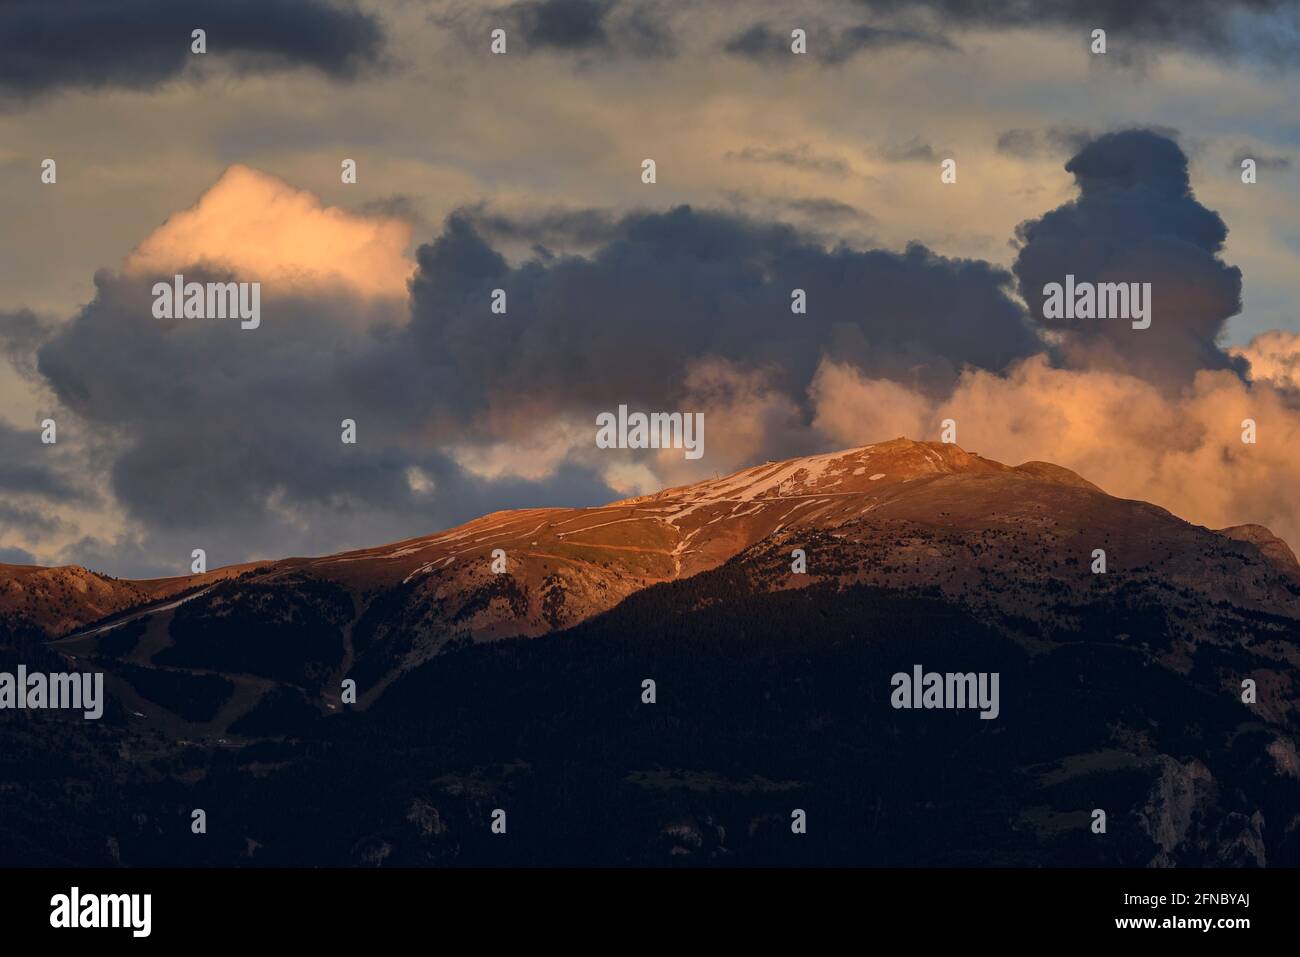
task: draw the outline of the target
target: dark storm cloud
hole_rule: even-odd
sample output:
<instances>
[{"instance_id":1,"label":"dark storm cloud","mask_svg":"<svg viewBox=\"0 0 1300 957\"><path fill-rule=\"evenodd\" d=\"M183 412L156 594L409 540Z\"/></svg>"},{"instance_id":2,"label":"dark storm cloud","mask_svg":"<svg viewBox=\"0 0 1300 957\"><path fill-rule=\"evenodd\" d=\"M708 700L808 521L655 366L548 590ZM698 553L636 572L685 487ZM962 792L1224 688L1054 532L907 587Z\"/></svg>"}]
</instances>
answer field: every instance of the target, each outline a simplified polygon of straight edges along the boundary
<instances>
[{"instance_id":1,"label":"dark storm cloud","mask_svg":"<svg viewBox=\"0 0 1300 957\"><path fill-rule=\"evenodd\" d=\"M858 0L858 5L881 17L902 16L914 22L920 16L951 31L967 29L1049 28L1078 30L1082 43L1094 28L1106 28L1110 48L1121 51L1139 44L1160 48L1181 48L1224 57L1251 56L1283 66L1294 66L1300 53L1300 6L1293 0L1073 0Z\"/></svg>"},{"instance_id":2,"label":"dark storm cloud","mask_svg":"<svg viewBox=\"0 0 1300 957\"><path fill-rule=\"evenodd\" d=\"M614 6L613 0L539 0L517 4L511 8L529 45L539 47L554 47L562 49L583 49L608 46L609 40L604 21Z\"/></svg>"},{"instance_id":3,"label":"dark storm cloud","mask_svg":"<svg viewBox=\"0 0 1300 957\"><path fill-rule=\"evenodd\" d=\"M850 172L848 164L839 158L817 155L805 144L795 148L769 148L754 146L748 146L741 150L728 151L724 156L725 160L763 164L779 165L805 172L811 172L843 177L848 176Z\"/></svg>"},{"instance_id":4,"label":"dark storm cloud","mask_svg":"<svg viewBox=\"0 0 1300 957\"><path fill-rule=\"evenodd\" d=\"M767 23L757 23L731 38L723 47L727 52L751 59L781 62L795 62L803 55L830 66L841 64L864 52L901 47L953 49L952 43L940 33L901 28L897 29L862 25L840 28L817 25L804 26L807 36L807 53L797 56L792 54L791 27L775 27Z\"/></svg>"},{"instance_id":5,"label":"dark storm cloud","mask_svg":"<svg viewBox=\"0 0 1300 957\"><path fill-rule=\"evenodd\" d=\"M1063 354L1067 364L1114 367L1133 372L1164 386L1182 386L1200 369L1238 368L1239 362L1224 354L1215 342L1228 318L1241 309L1241 273L1218 258L1228 231L1219 215L1201 205L1191 194L1186 155L1174 140L1147 129L1106 134L1090 142L1065 165L1079 188L1078 198L1016 229L1021 248L1014 266L1022 294L1035 318L1041 317L1046 283L1063 283L1068 273L1078 282L1151 282L1151 328L1135 330L1128 321L1113 319L1041 320L1044 328L1066 330Z\"/></svg>"},{"instance_id":6,"label":"dark storm cloud","mask_svg":"<svg viewBox=\"0 0 1300 957\"><path fill-rule=\"evenodd\" d=\"M85 0L8 0L0 6L0 90L23 96L64 88L124 87L138 89L151 88L180 74L187 66L211 57L218 61L231 60L238 69L269 70L300 66L313 67L335 77L351 77L359 68L379 61L384 36L378 20L347 5L319 0ZM200 27L207 32L207 55L191 54L191 32Z\"/></svg>"},{"instance_id":7,"label":"dark storm cloud","mask_svg":"<svg viewBox=\"0 0 1300 957\"><path fill-rule=\"evenodd\" d=\"M675 55L676 45L664 10L651 0L521 0L486 12L468 7L437 19L444 24L465 28L471 22L476 36L496 27L506 28L508 45L521 40L521 46L507 47L525 52L548 51L581 54L617 55L644 58L668 58Z\"/></svg>"},{"instance_id":8,"label":"dark storm cloud","mask_svg":"<svg viewBox=\"0 0 1300 957\"><path fill-rule=\"evenodd\" d=\"M620 401L670 403L680 399L683 370L691 359L709 355L776 370L776 383L794 395L803 393L823 353L839 342L869 356L874 370L909 370L906 375L948 385L965 362L994 370L1037 349L1038 341L1005 289L1010 275L986 262L945 259L916 244L903 253L824 248L808 241L792 227L681 207L666 212L631 214L621 221L618 236L589 256L510 266L462 217L452 217L441 237L418 250L419 270L412 284L411 349L422 352L452 399L473 414L494 403L517 408L549 403L587 413ZM482 313L494 287L508 291L510 321L495 324L492 336L482 335ZM792 316L789 297L793 288L808 290L808 316Z\"/></svg>"},{"instance_id":9,"label":"dark storm cloud","mask_svg":"<svg viewBox=\"0 0 1300 957\"><path fill-rule=\"evenodd\" d=\"M378 326L367 333L355 323L362 306L341 300L309 301L263 295L261 329L240 330L237 322L153 319L150 282L97 273L95 299L39 349L39 370L61 401L94 431L115 436L117 450L107 469L111 491L141 532L134 545L86 540L65 558L124 574L178 573L191 547L204 547L214 565L260 556L313 553L401 538L443 528L502 506L604 500L616 497L601 481L568 469L543 482L489 481L466 475L438 445L462 437L466 424L452 416L442 383L424 359L412 354L402 331ZM356 419L359 441L355 446L340 442L340 422ZM17 484L0 467L0 489ZM213 278L186 268L187 281ZM149 565L171 555L176 564Z\"/></svg>"}]
</instances>

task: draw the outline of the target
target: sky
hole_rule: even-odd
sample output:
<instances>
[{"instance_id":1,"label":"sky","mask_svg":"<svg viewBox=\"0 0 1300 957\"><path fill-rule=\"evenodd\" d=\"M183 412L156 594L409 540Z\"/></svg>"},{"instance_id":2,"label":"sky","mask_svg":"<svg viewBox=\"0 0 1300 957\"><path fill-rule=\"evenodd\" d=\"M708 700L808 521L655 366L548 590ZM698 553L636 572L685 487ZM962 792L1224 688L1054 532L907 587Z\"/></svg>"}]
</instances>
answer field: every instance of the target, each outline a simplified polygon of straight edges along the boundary
<instances>
[{"instance_id":1,"label":"sky","mask_svg":"<svg viewBox=\"0 0 1300 957\"><path fill-rule=\"evenodd\" d=\"M1211 528L1257 521L1300 546L1300 111L1300 2L861 0L799 4L625 0L346 3L329 0L8 1L0 14L0 562L80 565L130 578L188 573L191 548L204 547L210 565L342 550L426 534L500 508L594 504L727 472L761 461L907 436L937 442L943 419L956 420L958 445L1000 461L1053 460L1120 496L1145 499ZM1068 273L1084 280L1152 283L1153 325L1042 319L1041 288ZM705 413L705 456L595 447L595 415L619 407ZM261 324L154 318L152 284L173 276L261 283ZM790 312L793 288L807 291L807 314ZM343 418L357 422L356 445L339 441ZM506 314L489 310L494 288L507 291ZM1242 183L1242 158L1256 160L1257 182ZM807 53L790 52L794 28L806 31ZM1240 441L1245 418L1259 425L1255 444ZM57 443L41 442L44 420L57 422ZM1106 30L1106 53L1091 52L1094 29ZM205 30L206 53L192 52L192 30ZM42 182L43 160L56 161L55 183ZM941 181L943 161L955 160L956 182Z\"/></svg>"}]
</instances>

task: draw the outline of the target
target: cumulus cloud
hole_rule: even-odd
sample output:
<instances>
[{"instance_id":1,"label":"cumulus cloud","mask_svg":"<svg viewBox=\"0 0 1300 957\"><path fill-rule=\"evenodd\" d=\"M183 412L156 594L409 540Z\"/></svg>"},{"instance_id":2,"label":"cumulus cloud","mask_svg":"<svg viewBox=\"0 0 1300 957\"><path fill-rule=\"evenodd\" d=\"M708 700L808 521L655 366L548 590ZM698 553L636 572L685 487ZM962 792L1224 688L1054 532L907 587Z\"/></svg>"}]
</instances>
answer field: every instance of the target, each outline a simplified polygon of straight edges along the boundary
<instances>
[{"instance_id":1,"label":"cumulus cloud","mask_svg":"<svg viewBox=\"0 0 1300 957\"><path fill-rule=\"evenodd\" d=\"M933 400L891 379L869 377L861 368L847 363L826 360L818 368L808 390L813 404L813 428L833 442L849 446L863 445L896 435L924 439L935 433L936 424L933 418Z\"/></svg>"},{"instance_id":2,"label":"cumulus cloud","mask_svg":"<svg viewBox=\"0 0 1300 957\"><path fill-rule=\"evenodd\" d=\"M1229 353L1249 363L1249 376L1253 381L1270 383L1281 389L1300 390L1300 333L1283 330L1274 330L1260 334L1244 346L1228 349Z\"/></svg>"},{"instance_id":3,"label":"cumulus cloud","mask_svg":"<svg viewBox=\"0 0 1300 957\"><path fill-rule=\"evenodd\" d=\"M1016 228L1020 249L1014 265L1020 292L1034 317L1061 338L1061 352L1066 365L1123 369L1170 387L1184 386L1199 370L1242 368L1216 344L1227 320L1241 309L1241 272L1219 258L1228 231L1220 216L1199 203L1191 192L1186 155L1171 138L1151 130L1129 130L1096 137L1065 164L1079 188L1078 198ZM1070 274L1076 283L1151 283L1151 328L1136 330L1124 319L1043 319L1044 290L1049 283L1064 284Z\"/></svg>"},{"instance_id":4,"label":"cumulus cloud","mask_svg":"<svg viewBox=\"0 0 1300 957\"><path fill-rule=\"evenodd\" d=\"M336 285L361 296L402 297L413 266L406 253L412 231L408 221L401 217L357 215L335 207L326 207L313 194L294 188L275 177L242 165L234 165L190 208L173 215L142 242L127 258L124 271L133 277L167 278L188 266L201 265L213 271L226 270L246 279L261 281L284 290L307 290Z\"/></svg>"},{"instance_id":5,"label":"cumulus cloud","mask_svg":"<svg viewBox=\"0 0 1300 957\"><path fill-rule=\"evenodd\" d=\"M511 265L464 220L453 215L441 237L418 251L419 271L412 284L411 349L423 355L453 403L475 416L496 407L594 411L619 401L650 403L662 408L678 399L687 358L709 356L776 369L774 387L799 395L825 351L870 357L870 362L928 382L950 382L964 362L995 369L1040 347L1009 291L1010 275L986 262L946 259L917 244L902 253L825 248L807 241L792 227L681 207L662 213L634 213L622 219L617 236L590 255ZM492 320L486 309L493 288L508 290L509 319ZM809 291L807 315L791 314L791 292L797 288ZM484 322L492 322L492 335L484 335Z\"/></svg>"},{"instance_id":6,"label":"cumulus cloud","mask_svg":"<svg viewBox=\"0 0 1300 957\"><path fill-rule=\"evenodd\" d=\"M0 6L0 91L25 97L58 89L120 87L146 90L180 75L202 59L191 53L191 32L198 27L208 31L208 56L242 71L268 71L299 66L312 67L334 77L351 77L364 67L379 63L384 42L383 29L374 16L325 0L116 0L112 5L93 0L9 0Z\"/></svg>"},{"instance_id":7,"label":"cumulus cloud","mask_svg":"<svg viewBox=\"0 0 1300 957\"><path fill-rule=\"evenodd\" d=\"M584 456L592 444L592 430L588 423L574 418L558 418L548 421L530 422L525 434L519 435L512 441L465 442L452 447L452 454L457 463L473 475L493 480L505 477L516 477L531 481L547 480L569 461Z\"/></svg>"},{"instance_id":8,"label":"cumulus cloud","mask_svg":"<svg viewBox=\"0 0 1300 957\"><path fill-rule=\"evenodd\" d=\"M445 387L411 351L399 324L411 262L402 256L409 229L399 221L353 216L252 170L233 169L191 209L172 218L143 242L119 272L99 271L93 300L67 323L53 329L14 321L6 346L15 352L45 333L34 367L61 407L60 424L96 438L103 461L82 460L83 467L99 467L131 530L122 540L91 535L69 547L66 558L130 574L174 573L190 547L206 547L213 562L332 550L455 523L500 506L600 500L612 494L598 477L560 462L538 483L516 474L482 475L462 467L448 448L463 426L441 412L435 401ZM236 322L161 320L153 318L151 284L174 269L191 281L238 279L263 282L261 327L242 331ZM9 497L27 492L69 497L60 473L43 468L36 437L0 432L0 448L15 448L0 471L0 487ZM339 439L344 417L358 421L360 443L346 447ZM370 315L385 321L359 326L356 317Z\"/></svg>"},{"instance_id":9,"label":"cumulus cloud","mask_svg":"<svg viewBox=\"0 0 1300 957\"><path fill-rule=\"evenodd\" d=\"M826 358L808 390L815 409L813 423L831 446L858 445L899 433L935 438L941 418L956 419L960 445L1002 462L1046 460L1071 468L1115 495L1155 502L1189 519L1215 528L1254 521L1300 543L1300 393L1300 335L1279 331L1262 334L1246 346L1224 351L1215 344L1223 323L1238 307L1241 275L1218 257L1226 231L1218 215L1202 207L1191 194L1183 153L1167 135L1138 131L1099 137L1086 144L1067 165L1079 186L1080 197L1019 229L1023 246L1014 268L1027 302L1039 304L1041 284L1070 272L1082 279L1146 277L1155 283L1155 315L1150 330L1077 324L1061 333L1059 347L1017 361L1004 370L966 367L950 391L925 393L896 376L883 375L862 364ZM1254 420L1259 434L1254 445L1242 442L1243 421Z\"/></svg>"},{"instance_id":10,"label":"cumulus cloud","mask_svg":"<svg viewBox=\"0 0 1300 957\"><path fill-rule=\"evenodd\" d=\"M960 446L1011 465L1030 460L1049 461L1072 469L1113 495L1154 502L1189 520L1215 528L1255 521L1294 543L1300 542L1300 493L1294 478L1300 471L1300 410L1293 397L1267 384L1250 385L1228 371L1201 371L1184 391L1172 395L1135 376L1118 371L1053 368L1044 355L1021 362L1004 375L968 369L949 396L931 400L894 381L867 378L856 370L827 362L815 380L816 424L834 445L860 445L891 434L890 425L918 427L933 440L942 417L956 419ZM1242 422L1249 417L1257 422L1259 440L1254 445L1242 443ZM879 412L885 401L901 411L897 417Z\"/></svg>"},{"instance_id":11,"label":"cumulus cloud","mask_svg":"<svg viewBox=\"0 0 1300 957\"><path fill-rule=\"evenodd\" d=\"M676 450L661 450L655 458L655 471L667 485L683 484L747 466L772 454L772 449L780 449L789 454L809 453L815 450L806 427L806 418L798 401L776 388L777 375L772 367L760 368L714 357L691 362L683 379L683 395L679 404L683 411L703 413L706 429L707 460L688 461ZM708 431L709 422L719 427Z\"/></svg>"}]
</instances>

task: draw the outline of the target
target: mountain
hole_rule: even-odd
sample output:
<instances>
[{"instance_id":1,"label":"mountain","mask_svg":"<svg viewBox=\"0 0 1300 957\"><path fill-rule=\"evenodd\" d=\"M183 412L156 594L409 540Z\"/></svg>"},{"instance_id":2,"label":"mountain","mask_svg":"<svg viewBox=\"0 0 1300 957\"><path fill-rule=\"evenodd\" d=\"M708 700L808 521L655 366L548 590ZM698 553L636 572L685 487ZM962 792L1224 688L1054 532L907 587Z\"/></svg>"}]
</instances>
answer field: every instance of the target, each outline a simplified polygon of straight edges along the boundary
<instances>
[{"instance_id":1,"label":"mountain","mask_svg":"<svg viewBox=\"0 0 1300 957\"><path fill-rule=\"evenodd\" d=\"M898 439L852 450L759 465L721 478L590 508L501 511L437 534L332 556L286 559L157 582L120 582L77 569L0 569L12 637L4 660L54 660L104 671L114 708L94 729L34 716L0 727L0 774L16 794L0 842L33 860L147 864L766 863L1225 865L1300 864L1300 686L1300 575L1291 549L1261 526L1197 527L1150 503L1115 498L1067 469L1038 461L1010 467L951 446ZM891 676L916 668L1000 674L1002 703L996 721L967 712L898 710L891 705ZM56 754L65 775L92 783L90 796L18 773L37 755ZM192 806L223 807L223 836L192 845L181 826ZM503 845L482 825L494 807L508 807L521 836ZM804 808L819 827L790 842L790 808ZM1109 838L1090 830L1095 808L1109 814ZM344 679L356 681L357 703L341 697ZM642 699L647 678L657 683L655 704ZM84 851L105 833L111 850Z\"/></svg>"},{"instance_id":2,"label":"mountain","mask_svg":"<svg viewBox=\"0 0 1300 957\"><path fill-rule=\"evenodd\" d=\"M119 579L91 571L79 566L40 567L0 563L0 622L12 627L31 626L48 635L60 635L129 610L186 594L196 588L237 575L252 566L231 566L200 575L134 581Z\"/></svg>"},{"instance_id":3,"label":"mountain","mask_svg":"<svg viewBox=\"0 0 1300 957\"><path fill-rule=\"evenodd\" d=\"M228 665L274 680L291 674L304 683L332 683L346 674L357 679L367 703L396 675L429 659L451 641L538 635L572 626L619 604L644 587L694 576L745 553L755 588L780 589L829 580L894 588L931 587L986 618L1012 615L1028 633L1079 624L1072 608L1099 599L1116 600L1145 582L1159 585L1161 607L1185 613L1199 603L1224 602L1263 613L1300 616L1300 570L1287 546L1258 525L1214 531L1190 524L1153 505L1112 497L1069 470L1041 461L1010 467L948 445L898 439L857 449L763 464L728 476L591 508L499 511L441 533L322 558L295 558L146 583L109 580L80 569L18 570L0 578L0 596L42 575L52 576L31 619L56 635L136 606L154 629L147 650L184 667L210 664L207 634L234 624L267 641L245 653L219 652ZM1213 614L1187 616L1189 631L1203 637L1223 624ZM807 575L791 574L792 552L799 547L807 554ZM1105 550L1106 574L1092 574L1094 549ZM295 649L296 635L308 642L306 666ZM74 638L59 645L70 651L88 646ZM504 560L505 574L493 572L496 555ZM21 593L33 608L30 584Z\"/></svg>"}]
</instances>

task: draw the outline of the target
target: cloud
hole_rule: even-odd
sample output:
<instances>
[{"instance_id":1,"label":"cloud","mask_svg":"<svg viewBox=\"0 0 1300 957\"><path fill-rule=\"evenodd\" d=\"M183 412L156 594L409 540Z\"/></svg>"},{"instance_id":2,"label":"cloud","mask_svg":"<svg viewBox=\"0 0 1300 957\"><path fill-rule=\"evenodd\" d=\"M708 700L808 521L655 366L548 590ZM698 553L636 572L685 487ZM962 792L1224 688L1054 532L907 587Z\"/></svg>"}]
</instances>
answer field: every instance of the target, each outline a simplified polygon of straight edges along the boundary
<instances>
[{"instance_id":1,"label":"cloud","mask_svg":"<svg viewBox=\"0 0 1300 957\"><path fill-rule=\"evenodd\" d=\"M1053 368L1045 356L1035 356L1000 374L970 368L947 396L932 400L897 382L869 378L851 368L827 362L815 379L816 423L833 445L858 445L900 432L888 426L922 427L920 434L934 438L941 418L955 418L959 445L1008 465L1037 459L1069 467L1115 496L1152 501L1187 519L1215 528L1250 522L1263 524L1292 543L1300 542L1300 488L1293 479L1300 473L1300 412L1294 397L1267 384L1250 385L1228 371L1201 371L1182 391L1170 394L1137 377L1117 371ZM1260 428L1257 445L1243 444L1241 422L1253 417Z\"/></svg>"},{"instance_id":2,"label":"cloud","mask_svg":"<svg viewBox=\"0 0 1300 957\"><path fill-rule=\"evenodd\" d=\"M0 6L0 90L23 97L68 88L152 88L178 76L207 57L232 64L236 70L261 72L309 66L335 78L346 78L379 61L384 43L384 32L375 17L327 0L116 0L112 5L93 0L10 0ZM191 54L191 32L198 27L207 31L208 54Z\"/></svg>"},{"instance_id":3,"label":"cloud","mask_svg":"<svg viewBox=\"0 0 1300 957\"><path fill-rule=\"evenodd\" d=\"M529 44L536 47L549 46L564 49L580 49L608 46L609 40L604 21L615 5L611 0L530 0L508 8L515 14Z\"/></svg>"},{"instance_id":4,"label":"cloud","mask_svg":"<svg viewBox=\"0 0 1300 957\"><path fill-rule=\"evenodd\" d=\"M868 54L891 50L957 51L953 36L962 33L1043 30L1074 33L1083 52L1094 28L1108 29L1109 59L1124 63L1142 62L1150 51L1183 51L1228 60L1253 59L1286 68L1296 62L1300 47L1300 17L1292 0L1079 0L998 0L976 3L969 0L864 0L819 4L791 19L789 10L770 2L764 15L736 23L749 10L739 5L716 5L707 11L669 0L524 0L487 10L464 3L434 19L480 41L490 28L504 27L525 53L542 51L586 58L670 58L678 55L680 43L697 36L735 56L774 65L796 66L809 61L836 68ZM807 52L793 56L791 31L797 27L807 32Z\"/></svg>"},{"instance_id":5,"label":"cloud","mask_svg":"<svg viewBox=\"0 0 1300 957\"><path fill-rule=\"evenodd\" d=\"M0 527L8 531L17 530L26 537L34 540L45 539L65 527L64 523L56 516L38 508L24 507L0 500Z\"/></svg>"},{"instance_id":6,"label":"cloud","mask_svg":"<svg viewBox=\"0 0 1300 957\"><path fill-rule=\"evenodd\" d=\"M225 271L286 290L337 286L360 296L403 297L413 263L405 256L412 228L405 219L382 215L366 216L323 205L314 195L294 188L273 176L235 164L190 208L173 215L128 255L124 271L134 277L165 279L191 265L203 265L211 271Z\"/></svg>"},{"instance_id":7,"label":"cloud","mask_svg":"<svg viewBox=\"0 0 1300 957\"><path fill-rule=\"evenodd\" d=\"M797 197L777 201L786 208L816 221L845 220L867 223L874 221L871 215L847 203L828 197Z\"/></svg>"},{"instance_id":8,"label":"cloud","mask_svg":"<svg viewBox=\"0 0 1300 957\"><path fill-rule=\"evenodd\" d=\"M1079 188L1079 197L1016 228L1020 248L1013 268L1031 315L1060 339L1060 354L1066 365L1123 369L1169 387L1182 387L1201 369L1242 369L1241 363L1222 351L1216 342L1227 320L1241 309L1241 272L1220 259L1228 229L1219 215L1200 204L1191 193L1186 156L1171 138L1150 130L1129 130L1096 137L1065 164ZM1063 282L1072 274L1077 282L1151 283L1151 328L1136 330L1124 319L1043 320L1044 286Z\"/></svg>"},{"instance_id":9,"label":"cloud","mask_svg":"<svg viewBox=\"0 0 1300 957\"><path fill-rule=\"evenodd\" d=\"M0 547L0 563L23 565L30 565L36 563L36 558L29 552L23 549L14 547Z\"/></svg>"},{"instance_id":10,"label":"cloud","mask_svg":"<svg viewBox=\"0 0 1300 957\"><path fill-rule=\"evenodd\" d=\"M863 52L897 48L925 48L943 50L955 49L952 44L942 33L899 28L884 28L861 24L843 27L834 27L818 24L804 26L807 36L807 54L792 54L791 28L777 28L763 22L754 24L727 41L723 47L726 52L750 59L779 63L796 63L803 55L826 65L841 65Z\"/></svg>"},{"instance_id":11,"label":"cloud","mask_svg":"<svg viewBox=\"0 0 1300 957\"><path fill-rule=\"evenodd\" d=\"M753 219L792 223L798 227L802 235L825 246L843 244L861 248L875 246L876 242L866 230L877 221L871 214L839 199L827 196L794 195L789 193L769 194L757 189L724 191L723 195L729 207L736 215Z\"/></svg>"},{"instance_id":12,"label":"cloud","mask_svg":"<svg viewBox=\"0 0 1300 957\"><path fill-rule=\"evenodd\" d=\"M1250 146L1243 146L1238 148L1228 163L1227 168L1235 172L1240 172L1243 161L1249 158L1254 160L1258 169L1280 171L1292 168L1293 162L1290 156L1281 154L1268 154Z\"/></svg>"},{"instance_id":13,"label":"cloud","mask_svg":"<svg viewBox=\"0 0 1300 957\"><path fill-rule=\"evenodd\" d=\"M412 284L411 349L425 357L436 377L467 413L478 415L502 406L597 411L619 401L672 403L679 396L685 356L709 356L780 370L777 387L802 391L825 349L871 357L872 363L929 381L950 382L964 362L997 368L1040 347L1008 291L1009 274L982 261L946 259L917 244L900 253L819 247L791 227L682 206L662 213L631 213L620 222L618 235L588 256L526 262L513 268L463 218L452 216L440 238L418 250L419 271ZM482 333L493 288L508 291L509 319L493 322L491 337ZM791 292L798 287L809 291L808 315L791 314Z\"/></svg>"},{"instance_id":14,"label":"cloud","mask_svg":"<svg viewBox=\"0 0 1300 957\"><path fill-rule=\"evenodd\" d=\"M748 146L740 150L729 151L723 156L726 160L763 164L774 164L805 172L825 174L837 177L849 176L850 168L845 161L836 157L817 155L805 143L797 147L775 149L752 146Z\"/></svg>"},{"instance_id":15,"label":"cloud","mask_svg":"<svg viewBox=\"0 0 1300 957\"><path fill-rule=\"evenodd\" d=\"M0 420L0 493L32 495L48 502L70 502L80 500L83 496L80 489L67 473L61 449L57 445L49 445L41 443L41 429L18 429Z\"/></svg>"},{"instance_id":16,"label":"cloud","mask_svg":"<svg viewBox=\"0 0 1300 957\"><path fill-rule=\"evenodd\" d=\"M940 157L949 157L955 155L951 150L943 150L937 151L928 143L921 140L919 136L913 136L910 140L883 146L880 151L882 157L890 162L937 162Z\"/></svg>"},{"instance_id":17,"label":"cloud","mask_svg":"<svg viewBox=\"0 0 1300 957\"><path fill-rule=\"evenodd\" d=\"M510 477L542 482L556 474L570 459L580 457L591 444L591 430L587 422L569 418L532 423L527 433L514 441L474 442L469 435L463 444L453 446L452 453L458 464L473 475L492 480Z\"/></svg>"},{"instance_id":18,"label":"cloud","mask_svg":"<svg viewBox=\"0 0 1300 957\"><path fill-rule=\"evenodd\" d=\"M454 11L439 18L442 23L460 28L463 34L486 35L485 31L501 27L507 31L507 49L527 53L548 52L607 57L611 56L666 60L676 54L675 38L667 23L667 11L651 0L522 0L486 11L467 8ZM515 36L522 43L511 47Z\"/></svg>"},{"instance_id":19,"label":"cloud","mask_svg":"<svg viewBox=\"0 0 1300 957\"><path fill-rule=\"evenodd\" d=\"M1300 333L1283 330L1275 330L1260 334L1244 346L1231 348L1227 351L1233 356L1242 358L1249 363L1249 376L1252 381L1270 383L1279 388L1300 391Z\"/></svg>"},{"instance_id":20,"label":"cloud","mask_svg":"<svg viewBox=\"0 0 1300 957\"><path fill-rule=\"evenodd\" d=\"M834 441L849 446L870 444L886 437L901 436L924 438L934 433L936 424L933 418L933 400L899 383L886 378L871 378L855 365L826 360L818 368L808 390L814 407L813 428Z\"/></svg>"},{"instance_id":21,"label":"cloud","mask_svg":"<svg viewBox=\"0 0 1300 957\"><path fill-rule=\"evenodd\" d=\"M60 414L56 420L59 431L57 444L44 444L41 439L41 430L16 428L0 420L0 549L19 549L26 554L37 548L48 554L77 530L66 516L96 511L107 505L102 496L87 486L85 467L91 458L77 441L75 424Z\"/></svg>"},{"instance_id":22,"label":"cloud","mask_svg":"<svg viewBox=\"0 0 1300 957\"><path fill-rule=\"evenodd\" d=\"M0 312L0 357L6 361L21 375L29 379L36 379L35 356L36 348L49 336L53 328L52 323L27 309L6 313Z\"/></svg>"},{"instance_id":23,"label":"cloud","mask_svg":"<svg viewBox=\"0 0 1300 957\"><path fill-rule=\"evenodd\" d=\"M679 404L681 409L704 414L707 460L688 461L676 450L664 450L654 457L655 469L662 483L670 486L696 481L760 461L779 449L789 454L809 454L815 450L806 426L806 415L797 398L785 394L776 386L779 376L773 367L756 367L720 358L712 357L690 361L683 380L683 394ZM708 429L710 423L721 428Z\"/></svg>"},{"instance_id":24,"label":"cloud","mask_svg":"<svg viewBox=\"0 0 1300 957\"><path fill-rule=\"evenodd\" d=\"M1124 52L1140 45L1162 49L1180 49L1227 59L1252 58L1285 67L1294 65L1300 52L1300 12L1291 0L1145 0L1139 3L1126 0L1008 0L857 0L857 5L879 16L906 16L913 22L931 22L953 32L969 30L1050 29L1076 31L1082 47L1094 27L1107 29L1110 48Z\"/></svg>"},{"instance_id":25,"label":"cloud","mask_svg":"<svg viewBox=\"0 0 1300 957\"><path fill-rule=\"evenodd\" d=\"M485 203L459 209L455 215L471 224L475 231L487 239L507 243L523 243L544 248L589 248L610 240L617 232L618 217L609 210L598 208L548 208L509 212L489 208Z\"/></svg>"},{"instance_id":26,"label":"cloud","mask_svg":"<svg viewBox=\"0 0 1300 957\"><path fill-rule=\"evenodd\" d=\"M506 475L494 481L468 473L444 447L466 427L432 402L445 387L393 327L358 327L355 301L335 295L264 298L262 324L257 330L240 330L238 323L152 319L147 281L100 271L93 301L40 348L39 369L69 414L111 446L102 474L129 531L123 539L90 536L67 549L64 559L133 576L180 573L191 547L204 547L213 565L275 556L329 552L446 527L501 507L599 501L613 497L610 489L588 471L562 463L542 482ZM357 422L358 444L341 443L341 422L348 417ZM211 275L186 268L186 277L202 282Z\"/></svg>"},{"instance_id":27,"label":"cloud","mask_svg":"<svg viewBox=\"0 0 1300 957\"><path fill-rule=\"evenodd\" d=\"M1031 159L1047 156L1072 155L1082 149L1096 134L1082 129L1056 126L1041 130L1014 128L1006 130L999 134L995 146L999 153L1022 159Z\"/></svg>"}]
</instances>

